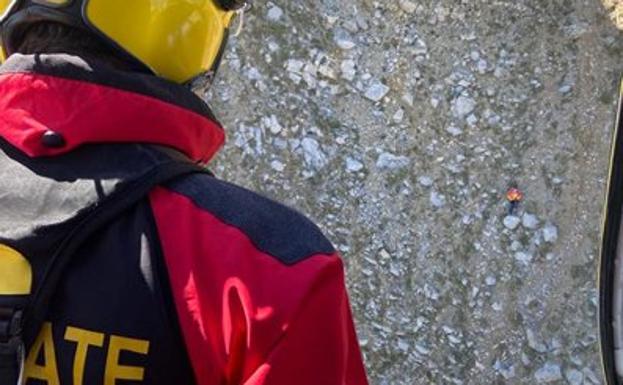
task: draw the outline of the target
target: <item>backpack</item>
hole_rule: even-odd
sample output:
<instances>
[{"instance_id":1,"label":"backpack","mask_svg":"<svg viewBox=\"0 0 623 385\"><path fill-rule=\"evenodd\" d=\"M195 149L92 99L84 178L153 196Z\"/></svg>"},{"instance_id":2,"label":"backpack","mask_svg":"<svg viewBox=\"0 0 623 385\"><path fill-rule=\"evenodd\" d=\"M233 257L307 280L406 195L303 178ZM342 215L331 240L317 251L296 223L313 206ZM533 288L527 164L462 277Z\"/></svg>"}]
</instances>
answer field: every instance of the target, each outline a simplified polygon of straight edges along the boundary
<instances>
[{"instance_id":1,"label":"backpack","mask_svg":"<svg viewBox=\"0 0 623 385\"><path fill-rule=\"evenodd\" d=\"M47 314L51 299L60 280L72 256L87 239L144 198L156 186L180 177L194 173L209 173L209 171L180 156L173 156L170 160L159 164L148 172L119 189L81 215L79 220L50 254L50 258L39 284L35 290L27 294L17 295L3 295L0 291L0 385L19 385L23 384L25 349L25 335L35 335L41 327Z\"/></svg>"}]
</instances>

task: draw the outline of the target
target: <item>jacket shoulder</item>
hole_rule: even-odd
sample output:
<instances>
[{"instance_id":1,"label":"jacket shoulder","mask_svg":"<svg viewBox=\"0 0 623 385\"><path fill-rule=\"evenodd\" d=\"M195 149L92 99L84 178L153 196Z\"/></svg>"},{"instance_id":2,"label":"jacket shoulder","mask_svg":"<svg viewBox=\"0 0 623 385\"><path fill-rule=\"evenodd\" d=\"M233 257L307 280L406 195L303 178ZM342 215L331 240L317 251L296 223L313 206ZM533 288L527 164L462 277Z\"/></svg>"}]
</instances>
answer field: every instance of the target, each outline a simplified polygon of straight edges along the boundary
<instances>
[{"instance_id":1,"label":"jacket shoulder","mask_svg":"<svg viewBox=\"0 0 623 385\"><path fill-rule=\"evenodd\" d=\"M312 256L321 254L330 255L335 254L335 250L330 242L313 222L295 210L256 193L231 183L226 182L205 174L194 174L169 183L164 187L191 200L198 209L209 213L225 224L235 227L246 235L259 251L263 252L275 258L286 265L296 264Z\"/></svg>"}]
</instances>

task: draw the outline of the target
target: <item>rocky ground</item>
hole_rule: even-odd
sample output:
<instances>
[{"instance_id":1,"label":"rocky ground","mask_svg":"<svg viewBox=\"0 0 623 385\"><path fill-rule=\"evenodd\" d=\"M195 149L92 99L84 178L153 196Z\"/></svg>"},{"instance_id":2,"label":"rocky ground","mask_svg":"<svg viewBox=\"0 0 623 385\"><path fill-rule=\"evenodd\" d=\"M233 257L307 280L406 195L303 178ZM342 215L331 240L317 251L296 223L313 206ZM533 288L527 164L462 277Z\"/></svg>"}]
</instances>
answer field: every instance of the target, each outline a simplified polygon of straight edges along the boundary
<instances>
[{"instance_id":1,"label":"rocky ground","mask_svg":"<svg viewBox=\"0 0 623 385\"><path fill-rule=\"evenodd\" d=\"M247 19L242 36L233 39L216 85L207 97L228 129L229 143L213 167L218 175L298 208L317 222L344 255L358 330L372 385L452 384L602 384L598 351L596 271L600 222L619 75L623 72L623 40L610 14L615 0L485 0L389 1L357 0L275 1L258 4ZM514 183L526 194L515 216L509 216L504 193Z\"/></svg>"}]
</instances>

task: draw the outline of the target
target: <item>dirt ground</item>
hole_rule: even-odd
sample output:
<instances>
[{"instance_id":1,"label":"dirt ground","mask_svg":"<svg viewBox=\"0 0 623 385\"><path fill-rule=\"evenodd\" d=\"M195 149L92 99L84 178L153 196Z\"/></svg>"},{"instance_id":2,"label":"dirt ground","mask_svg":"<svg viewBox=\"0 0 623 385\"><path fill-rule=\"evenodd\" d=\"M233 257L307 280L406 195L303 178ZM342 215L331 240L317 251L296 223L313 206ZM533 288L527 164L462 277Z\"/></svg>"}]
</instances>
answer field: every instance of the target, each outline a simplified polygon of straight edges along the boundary
<instances>
[{"instance_id":1,"label":"dirt ground","mask_svg":"<svg viewBox=\"0 0 623 385\"><path fill-rule=\"evenodd\" d=\"M360 339L372 385L464 384L602 384L598 351L596 272L600 221L619 78L623 69L623 39L614 24L623 20L623 4L605 0L398 0L385 2L369 0L282 0L258 4L247 19L243 33L232 42L214 89L206 96L228 130L228 144L212 168L221 177L243 185L299 209L316 221L343 254ZM504 194L511 184L521 188L526 198L510 217Z\"/></svg>"}]
</instances>

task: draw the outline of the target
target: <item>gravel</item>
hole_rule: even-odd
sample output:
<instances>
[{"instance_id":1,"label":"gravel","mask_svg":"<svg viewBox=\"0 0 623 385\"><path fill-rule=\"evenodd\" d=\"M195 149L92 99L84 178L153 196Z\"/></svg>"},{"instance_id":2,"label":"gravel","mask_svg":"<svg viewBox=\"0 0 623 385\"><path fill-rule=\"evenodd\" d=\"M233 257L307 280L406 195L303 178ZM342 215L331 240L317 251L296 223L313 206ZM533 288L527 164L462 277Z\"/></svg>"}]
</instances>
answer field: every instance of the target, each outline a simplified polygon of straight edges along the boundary
<instances>
[{"instance_id":1,"label":"gravel","mask_svg":"<svg viewBox=\"0 0 623 385\"><path fill-rule=\"evenodd\" d=\"M386 152L380 154L376 162L377 168L384 170L394 170L403 168L408 166L410 162L409 158L405 156L399 156Z\"/></svg>"},{"instance_id":2,"label":"gravel","mask_svg":"<svg viewBox=\"0 0 623 385\"><path fill-rule=\"evenodd\" d=\"M558 230L556 226L550 224L550 225L545 226L543 229L543 235L545 242L552 243L556 242L558 238Z\"/></svg>"},{"instance_id":3,"label":"gravel","mask_svg":"<svg viewBox=\"0 0 623 385\"><path fill-rule=\"evenodd\" d=\"M276 5L272 4L269 8L267 14L267 19L271 21L275 22L279 21L282 17L284 13L282 9Z\"/></svg>"},{"instance_id":4,"label":"gravel","mask_svg":"<svg viewBox=\"0 0 623 385\"><path fill-rule=\"evenodd\" d=\"M320 2L274 0L256 3L246 18L244 32L230 42L214 87L206 96L226 130L228 143L211 167L215 174L287 204L311 217L340 251L345 261L348 288L371 384L390 385L467 384L602 384L599 358L596 281L601 217L613 120L616 106L618 74L623 73L623 39L601 1L560 0L490 1L414 1L324 0ZM515 184L526 195L510 217L505 194Z\"/></svg>"},{"instance_id":5,"label":"gravel","mask_svg":"<svg viewBox=\"0 0 623 385\"><path fill-rule=\"evenodd\" d=\"M390 90L390 88L382 83L378 81L376 81L369 87L365 93L366 98L372 101L377 102L383 99L387 94Z\"/></svg>"},{"instance_id":6,"label":"gravel","mask_svg":"<svg viewBox=\"0 0 623 385\"><path fill-rule=\"evenodd\" d=\"M473 112L476 106L476 102L473 98L461 95L455 100L453 105L452 110L455 116L459 118L463 118Z\"/></svg>"},{"instance_id":7,"label":"gravel","mask_svg":"<svg viewBox=\"0 0 623 385\"><path fill-rule=\"evenodd\" d=\"M555 382L562 379L562 375L560 365L553 363L548 362L543 366L536 371L534 376L537 383L550 383Z\"/></svg>"},{"instance_id":8,"label":"gravel","mask_svg":"<svg viewBox=\"0 0 623 385\"><path fill-rule=\"evenodd\" d=\"M526 228L526 229L530 229L532 230L537 228L539 224L539 222L538 218L534 215L528 213L524 213L522 217L522 226Z\"/></svg>"},{"instance_id":9,"label":"gravel","mask_svg":"<svg viewBox=\"0 0 623 385\"><path fill-rule=\"evenodd\" d=\"M318 141L313 138L304 138L301 142L301 146L303 150L304 159L306 164L310 167L314 169L318 170L324 167L327 163L327 157L323 152Z\"/></svg>"},{"instance_id":10,"label":"gravel","mask_svg":"<svg viewBox=\"0 0 623 385\"><path fill-rule=\"evenodd\" d=\"M573 385L582 385L584 381L584 376L582 372L576 369L570 369L565 371L564 375L566 379L568 384Z\"/></svg>"},{"instance_id":11,"label":"gravel","mask_svg":"<svg viewBox=\"0 0 623 385\"><path fill-rule=\"evenodd\" d=\"M518 227L521 222L521 220L518 216L509 215L504 218L503 223L506 228L510 230L514 230Z\"/></svg>"}]
</instances>

